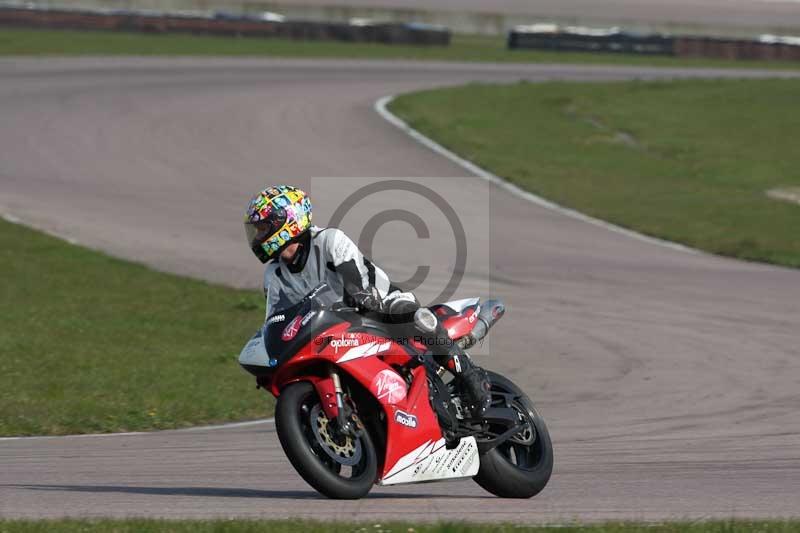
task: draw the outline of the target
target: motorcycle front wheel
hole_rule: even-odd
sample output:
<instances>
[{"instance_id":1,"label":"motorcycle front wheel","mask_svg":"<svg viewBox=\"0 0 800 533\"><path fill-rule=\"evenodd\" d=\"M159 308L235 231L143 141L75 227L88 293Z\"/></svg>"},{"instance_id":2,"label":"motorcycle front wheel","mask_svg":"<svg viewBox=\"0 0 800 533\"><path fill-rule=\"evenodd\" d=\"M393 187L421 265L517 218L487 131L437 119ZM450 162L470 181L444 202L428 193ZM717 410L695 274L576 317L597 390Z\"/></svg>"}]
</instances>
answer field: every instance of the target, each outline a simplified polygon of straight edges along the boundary
<instances>
[{"instance_id":1,"label":"motorcycle front wheel","mask_svg":"<svg viewBox=\"0 0 800 533\"><path fill-rule=\"evenodd\" d=\"M277 402L275 415L276 429L282 447L294 468L308 484L327 497L335 499L357 499L367 495L377 478L377 457L374 445L367 431L356 437L349 436L344 438L336 434L331 423L321 408L321 402L313 385L308 382L296 382L282 390Z\"/></svg>"},{"instance_id":2,"label":"motorcycle front wheel","mask_svg":"<svg viewBox=\"0 0 800 533\"><path fill-rule=\"evenodd\" d=\"M544 421L535 409L532 400L514 383L500 374L488 371L491 384L492 406L509 407L518 411L521 421L526 422L526 428L518 434L480 457L480 469L474 480L487 491L499 497L512 498L531 498L543 490L550 478L553 467L553 450L550 436Z\"/></svg>"}]
</instances>

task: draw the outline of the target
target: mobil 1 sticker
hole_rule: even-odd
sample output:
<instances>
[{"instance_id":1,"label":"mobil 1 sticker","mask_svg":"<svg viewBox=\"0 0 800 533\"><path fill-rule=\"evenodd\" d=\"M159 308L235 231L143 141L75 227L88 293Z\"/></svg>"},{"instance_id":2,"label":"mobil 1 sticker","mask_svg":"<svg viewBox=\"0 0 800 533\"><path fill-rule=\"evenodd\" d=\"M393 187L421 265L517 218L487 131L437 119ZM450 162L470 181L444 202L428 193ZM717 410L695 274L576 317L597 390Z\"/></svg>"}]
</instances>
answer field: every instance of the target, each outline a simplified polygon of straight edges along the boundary
<instances>
[{"instance_id":1,"label":"mobil 1 sticker","mask_svg":"<svg viewBox=\"0 0 800 533\"><path fill-rule=\"evenodd\" d=\"M413 429L416 429L418 424L416 416L405 412L398 409L395 414L395 421L400 424Z\"/></svg>"}]
</instances>

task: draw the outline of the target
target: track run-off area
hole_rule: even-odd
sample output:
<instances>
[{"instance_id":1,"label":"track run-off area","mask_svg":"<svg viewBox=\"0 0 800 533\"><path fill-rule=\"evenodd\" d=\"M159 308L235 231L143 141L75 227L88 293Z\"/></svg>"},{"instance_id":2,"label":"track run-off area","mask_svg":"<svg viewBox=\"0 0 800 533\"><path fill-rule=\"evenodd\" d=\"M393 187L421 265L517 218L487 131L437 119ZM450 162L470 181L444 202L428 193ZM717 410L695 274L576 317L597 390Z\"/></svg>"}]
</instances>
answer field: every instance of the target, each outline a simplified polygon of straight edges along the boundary
<instances>
[{"instance_id":1,"label":"track run-off area","mask_svg":"<svg viewBox=\"0 0 800 533\"><path fill-rule=\"evenodd\" d=\"M477 200L468 171L408 136L375 112L375 102L388 95L473 81L558 80L588 81L696 77L792 76L784 72L549 65L503 65L297 60L132 58L28 59L0 59L0 212L82 244L161 269L236 286L258 287L262 270L245 245L240 221L249 195L275 181L309 187L314 176L451 177L455 185L446 200L454 206L486 201L491 217L488 269L465 276L461 297L489 278L492 295L506 300L509 311L491 334L491 356L479 356L479 364L506 374L528 390L548 422L555 446L556 466L548 488L533 500L500 500L469 481L375 489L367 499L351 502L325 501L304 483L285 459L271 423L146 434L0 440L0 517L116 516L377 519L558 522L572 520L800 517L800 272L684 251L635 238L573 217L499 190ZM252 383L243 379L242 394L261 400ZM214 383L200 385L214 395Z\"/></svg>"}]
</instances>

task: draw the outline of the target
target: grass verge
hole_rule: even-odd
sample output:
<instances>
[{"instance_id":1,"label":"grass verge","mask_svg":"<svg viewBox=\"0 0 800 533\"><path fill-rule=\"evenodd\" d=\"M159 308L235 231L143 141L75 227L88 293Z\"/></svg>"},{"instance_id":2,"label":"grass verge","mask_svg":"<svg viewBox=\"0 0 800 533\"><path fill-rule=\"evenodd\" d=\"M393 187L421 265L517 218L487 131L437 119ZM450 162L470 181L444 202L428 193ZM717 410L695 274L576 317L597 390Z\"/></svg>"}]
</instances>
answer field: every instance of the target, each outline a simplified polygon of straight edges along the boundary
<instances>
[{"instance_id":1,"label":"grass verge","mask_svg":"<svg viewBox=\"0 0 800 533\"><path fill-rule=\"evenodd\" d=\"M69 244L27 228L0 220L0 387L0 435L62 434L175 428L198 424L263 417L271 414L272 404L254 392L253 383L236 363L236 354L262 320L262 298L254 291L238 291L162 273Z\"/></svg>"},{"instance_id":2,"label":"grass verge","mask_svg":"<svg viewBox=\"0 0 800 533\"><path fill-rule=\"evenodd\" d=\"M508 51L503 37L455 35L449 47L392 45L327 41L297 41L284 39L236 38L213 36L197 36L174 34L156 35L120 32L1 28L0 33L0 55L173 55L258 56L304 58L402 59L510 63L560 63L645 65L671 67L700 67L790 69L800 69L800 62L738 61L695 58L681 58L602 53L575 53L529 50Z\"/></svg>"},{"instance_id":3,"label":"grass verge","mask_svg":"<svg viewBox=\"0 0 800 533\"><path fill-rule=\"evenodd\" d=\"M766 191L800 186L800 153L796 146L800 131L800 113L791 112L797 108L800 80L719 80L711 81L641 82L579 84L563 83L497 85L473 85L401 95L389 108L418 130L484 168L546 198L619 225L726 256L800 267L800 205L768 197Z\"/></svg>"},{"instance_id":4,"label":"grass verge","mask_svg":"<svg viewBox=\"0 0 800 533\"><path fill-rule=\"evenodd\" d=\"M461 523L415 524L407 522L357 523L287 520L228 520L194 521L144 520L130 519L126 520L56 520L34 521L0 521L0 533L78 532L151 533L189 533L245 533L267 531L274 533L293 533L299 531L314 533L471 533L486 532L509 533L550 533L554 528L545 526L524 526L512 524L500 524L484 525ZM591 525L569 525L557 528L560 533L800 533L800 521L771 521L748 521L674 522L659 524L625 523L614 523Z\"/></svg>"}]
</instances>

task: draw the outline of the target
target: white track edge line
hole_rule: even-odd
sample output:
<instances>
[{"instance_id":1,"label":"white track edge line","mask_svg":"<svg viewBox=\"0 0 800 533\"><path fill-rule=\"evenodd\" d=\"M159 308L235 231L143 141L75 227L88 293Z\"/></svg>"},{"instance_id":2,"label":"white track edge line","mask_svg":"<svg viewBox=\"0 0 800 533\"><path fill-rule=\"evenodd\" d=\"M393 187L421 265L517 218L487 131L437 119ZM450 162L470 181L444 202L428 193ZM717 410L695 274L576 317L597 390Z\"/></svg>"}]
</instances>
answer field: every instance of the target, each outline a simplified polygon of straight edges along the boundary
<instances>
[{"instance_id":1,"label":"white track edge line","mask_svg":"<svg viewBox=\"0 0 800 533\"><path fill-rule=\"evenodd\" d=\"M0 442L26 440L65 439L108 437L139 436L148 435L161 435L165 433L180 433L228 429L253 426L274 423L274 418L266 419L213 425L199 426L186 428L148 431L112 433L86 434L65 435L43 436L28 436L0 437Z\"/></svg>"},{"instance_id":2,"label":"white track edge line","mask_svg":"<svg viewBox=\"0 0 800 533\"><path fill-rule=\"evenodd\" d=\"M413 128L400 118L388 110L388 104L395 99L395 94L379 98L374 104L374 110L384 119L407 134L416 141L460 166L476 176L488 181L522 199L539 206L628 237L653 244L691 254L706 254L704 252L688 246L640 233L593 217L572 209L562 206L523 189L463 158L429 138Z\"/></svg>"},{"instance_id":3,"label":"white track edge line","mask_svg":"<svg viewBox=\"0 0 800 533\"><path fill-rule=\"evenodd\" d=\"M60 234L34 224L27 222L12 214L4 211L5 212L0 213L0 218L10 223L27 227L35 230L73 245L80 245L79 241L69 236Z\"/></svg>"}]
</instances>

